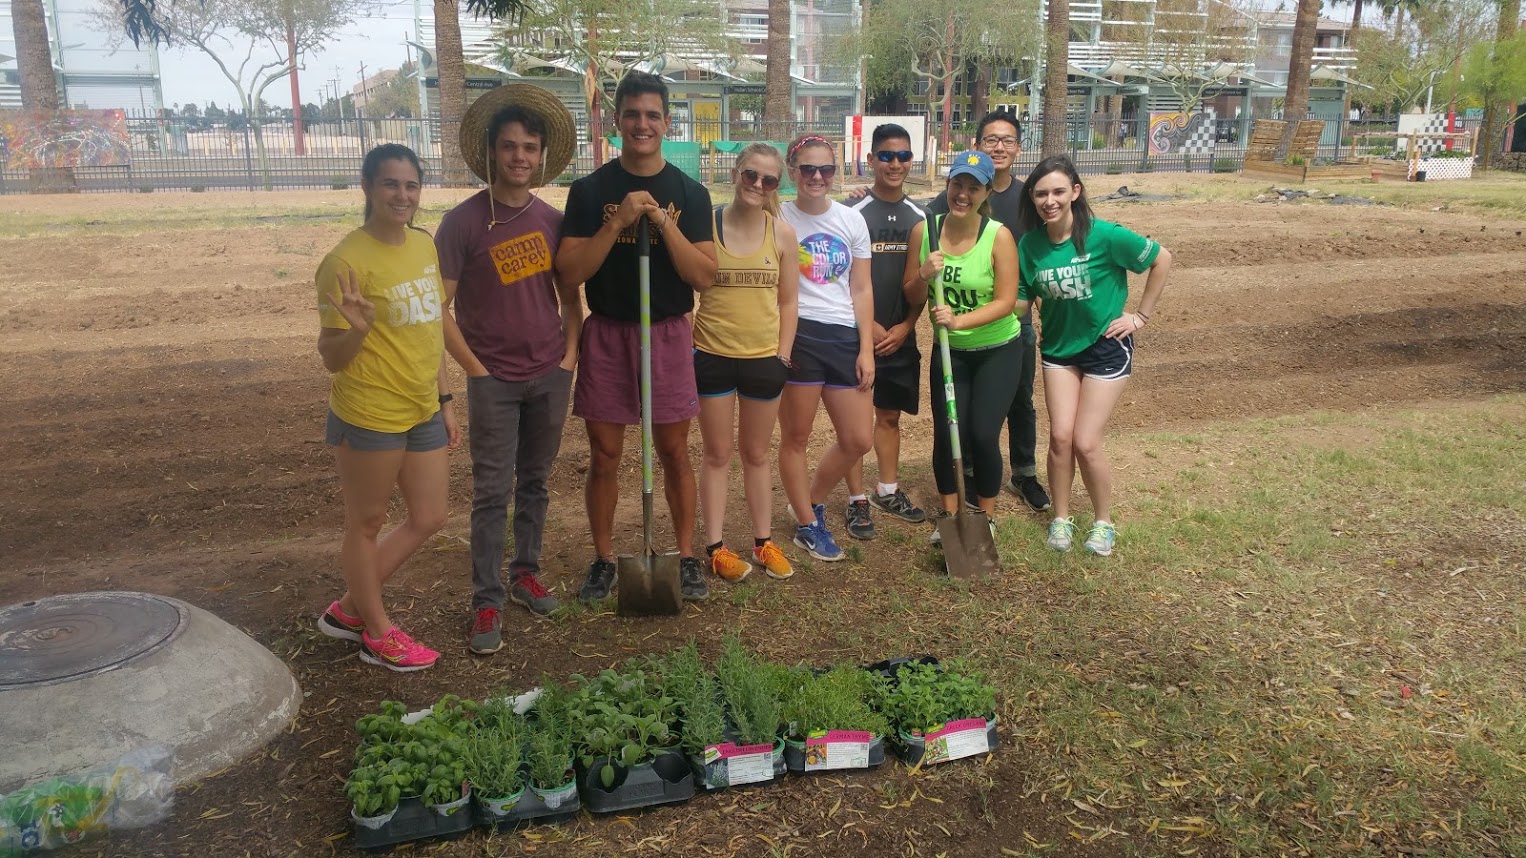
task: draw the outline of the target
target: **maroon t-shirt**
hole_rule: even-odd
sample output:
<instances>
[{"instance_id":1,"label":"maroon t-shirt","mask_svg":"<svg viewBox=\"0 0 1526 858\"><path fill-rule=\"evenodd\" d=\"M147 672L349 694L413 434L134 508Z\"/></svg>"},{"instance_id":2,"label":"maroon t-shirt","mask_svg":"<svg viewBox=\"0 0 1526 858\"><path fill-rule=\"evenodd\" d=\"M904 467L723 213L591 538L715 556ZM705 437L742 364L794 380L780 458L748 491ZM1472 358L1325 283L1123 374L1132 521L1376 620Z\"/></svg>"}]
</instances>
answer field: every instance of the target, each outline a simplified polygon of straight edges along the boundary
<instances>
[{"instance_id":1,"label":"maroon t-shirt","mask_svg":"<svg viewBox=\"0 0 1526 858\"><path fill-rule=\"evenodd\" d=\"M435 235L441 278L458 281L454 302L455 317L467 345L493 376L508 381L523 381L539 377L558 365L564 356L565 344L553 273L563 214L536 197L526 207L512 208L495 202L490 216L488 190L484 189L461 203L445 215ZM487 227L491 217L497 222L490 232Z\"/></svg>"}]
</instances>

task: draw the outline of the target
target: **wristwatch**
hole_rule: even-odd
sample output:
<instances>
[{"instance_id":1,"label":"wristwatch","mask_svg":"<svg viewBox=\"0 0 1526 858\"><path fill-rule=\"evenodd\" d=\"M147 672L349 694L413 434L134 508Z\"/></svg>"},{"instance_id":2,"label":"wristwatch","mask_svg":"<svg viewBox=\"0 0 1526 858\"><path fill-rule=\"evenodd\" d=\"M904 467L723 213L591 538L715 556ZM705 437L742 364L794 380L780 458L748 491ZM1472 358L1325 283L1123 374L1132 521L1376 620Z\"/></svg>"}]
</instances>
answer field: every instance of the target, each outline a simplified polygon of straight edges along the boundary
<instances>
[{"instance_id":1,"label":"wristwatch","mask_svg":"<svg viewBox=\"0 0 1526 858\"><path fill-rule=\"evenodd\" d=\"M453 400L453 393L444 393L439 395L438 400L439 404L444 404Z\"/></svg>"}]
</instances>

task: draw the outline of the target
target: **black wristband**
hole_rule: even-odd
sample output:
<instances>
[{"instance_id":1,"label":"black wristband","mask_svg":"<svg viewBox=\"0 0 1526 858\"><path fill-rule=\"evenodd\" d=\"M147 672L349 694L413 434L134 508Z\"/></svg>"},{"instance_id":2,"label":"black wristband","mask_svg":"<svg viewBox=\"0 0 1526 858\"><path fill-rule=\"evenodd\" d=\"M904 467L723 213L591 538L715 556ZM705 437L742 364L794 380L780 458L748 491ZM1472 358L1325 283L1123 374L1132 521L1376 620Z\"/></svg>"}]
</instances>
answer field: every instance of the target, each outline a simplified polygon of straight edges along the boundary
<instances>
[{"instance_id":1,"label":"black wristband","mask_svg":"<svg viewBox=\"0 0 1526 858\"><path fill-rule=\"evenodd\" d=\"M453 393L444 393L439 395L438 402L442 405L453 400Z\"/></svg>"}]
</instances>

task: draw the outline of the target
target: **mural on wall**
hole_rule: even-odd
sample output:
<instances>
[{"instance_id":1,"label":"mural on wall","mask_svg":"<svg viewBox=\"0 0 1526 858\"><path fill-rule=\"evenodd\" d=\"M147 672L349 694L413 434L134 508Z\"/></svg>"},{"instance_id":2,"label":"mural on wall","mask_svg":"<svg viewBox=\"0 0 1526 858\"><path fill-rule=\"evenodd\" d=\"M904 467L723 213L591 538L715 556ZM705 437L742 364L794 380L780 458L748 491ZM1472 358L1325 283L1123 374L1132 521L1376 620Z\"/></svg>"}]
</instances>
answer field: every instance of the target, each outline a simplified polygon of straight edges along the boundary
<instances>
[{"instance_id":1,"label":"mural on wall","mask_svg":"<svg viewBox=\"0 0 1526 858\"><path fill-rule=\"evenodd\" d=\"M1191 154L1212 151L1214 147L1215 127L1215 115L1210 109L1193 113L1175 112L1150 112L1149 117L1148 147L1150 155L1165 155L1174 153Z\"/></svg>"},{"instance_id":2,"label":"mural on wall","mask_svg":"<svg viewBox=\"0 0 1526 858\"><path fill-rule=\"evenodd\" d=\"M128 166L131 162L130 142L124 111L79 109L42 112L0 111L0 163L13 170L54 169L63 168Z\"/></svg>"}]
</instances>

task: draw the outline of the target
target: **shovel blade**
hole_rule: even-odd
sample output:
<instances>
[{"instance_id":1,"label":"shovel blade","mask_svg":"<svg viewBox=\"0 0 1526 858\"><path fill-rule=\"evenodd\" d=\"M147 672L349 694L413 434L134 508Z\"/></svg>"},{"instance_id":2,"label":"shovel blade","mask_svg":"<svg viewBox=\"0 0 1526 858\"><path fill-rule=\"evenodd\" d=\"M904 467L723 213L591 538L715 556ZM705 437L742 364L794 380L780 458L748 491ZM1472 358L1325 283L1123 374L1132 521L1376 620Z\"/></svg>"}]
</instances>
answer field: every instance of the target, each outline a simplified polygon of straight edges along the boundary
<instances>
[{"instance_id":1,"label":"shovel blade","mask_svg":"<svg viewBox=\"0 0 1526 858\"><path fill-rule=\"evenodd\" d=\"M621 616L677 616L682 610L680 559L677 554L656 555L649 554L634 556L620 556L617 562L617 613Z\"/></svg>"},{"instance_id":2,"label":"shovel blade","mask_svg":"<svg viewBox=\"0 0 1526 858\"><path fill-rule=\"evenodd\" d=\"M983 512L960 511L956 516L939 520L937 526L948 573L953 577L963 579L999 573L1001 570L999 556L987 515Z\"/></svg>"}]
</instances>

